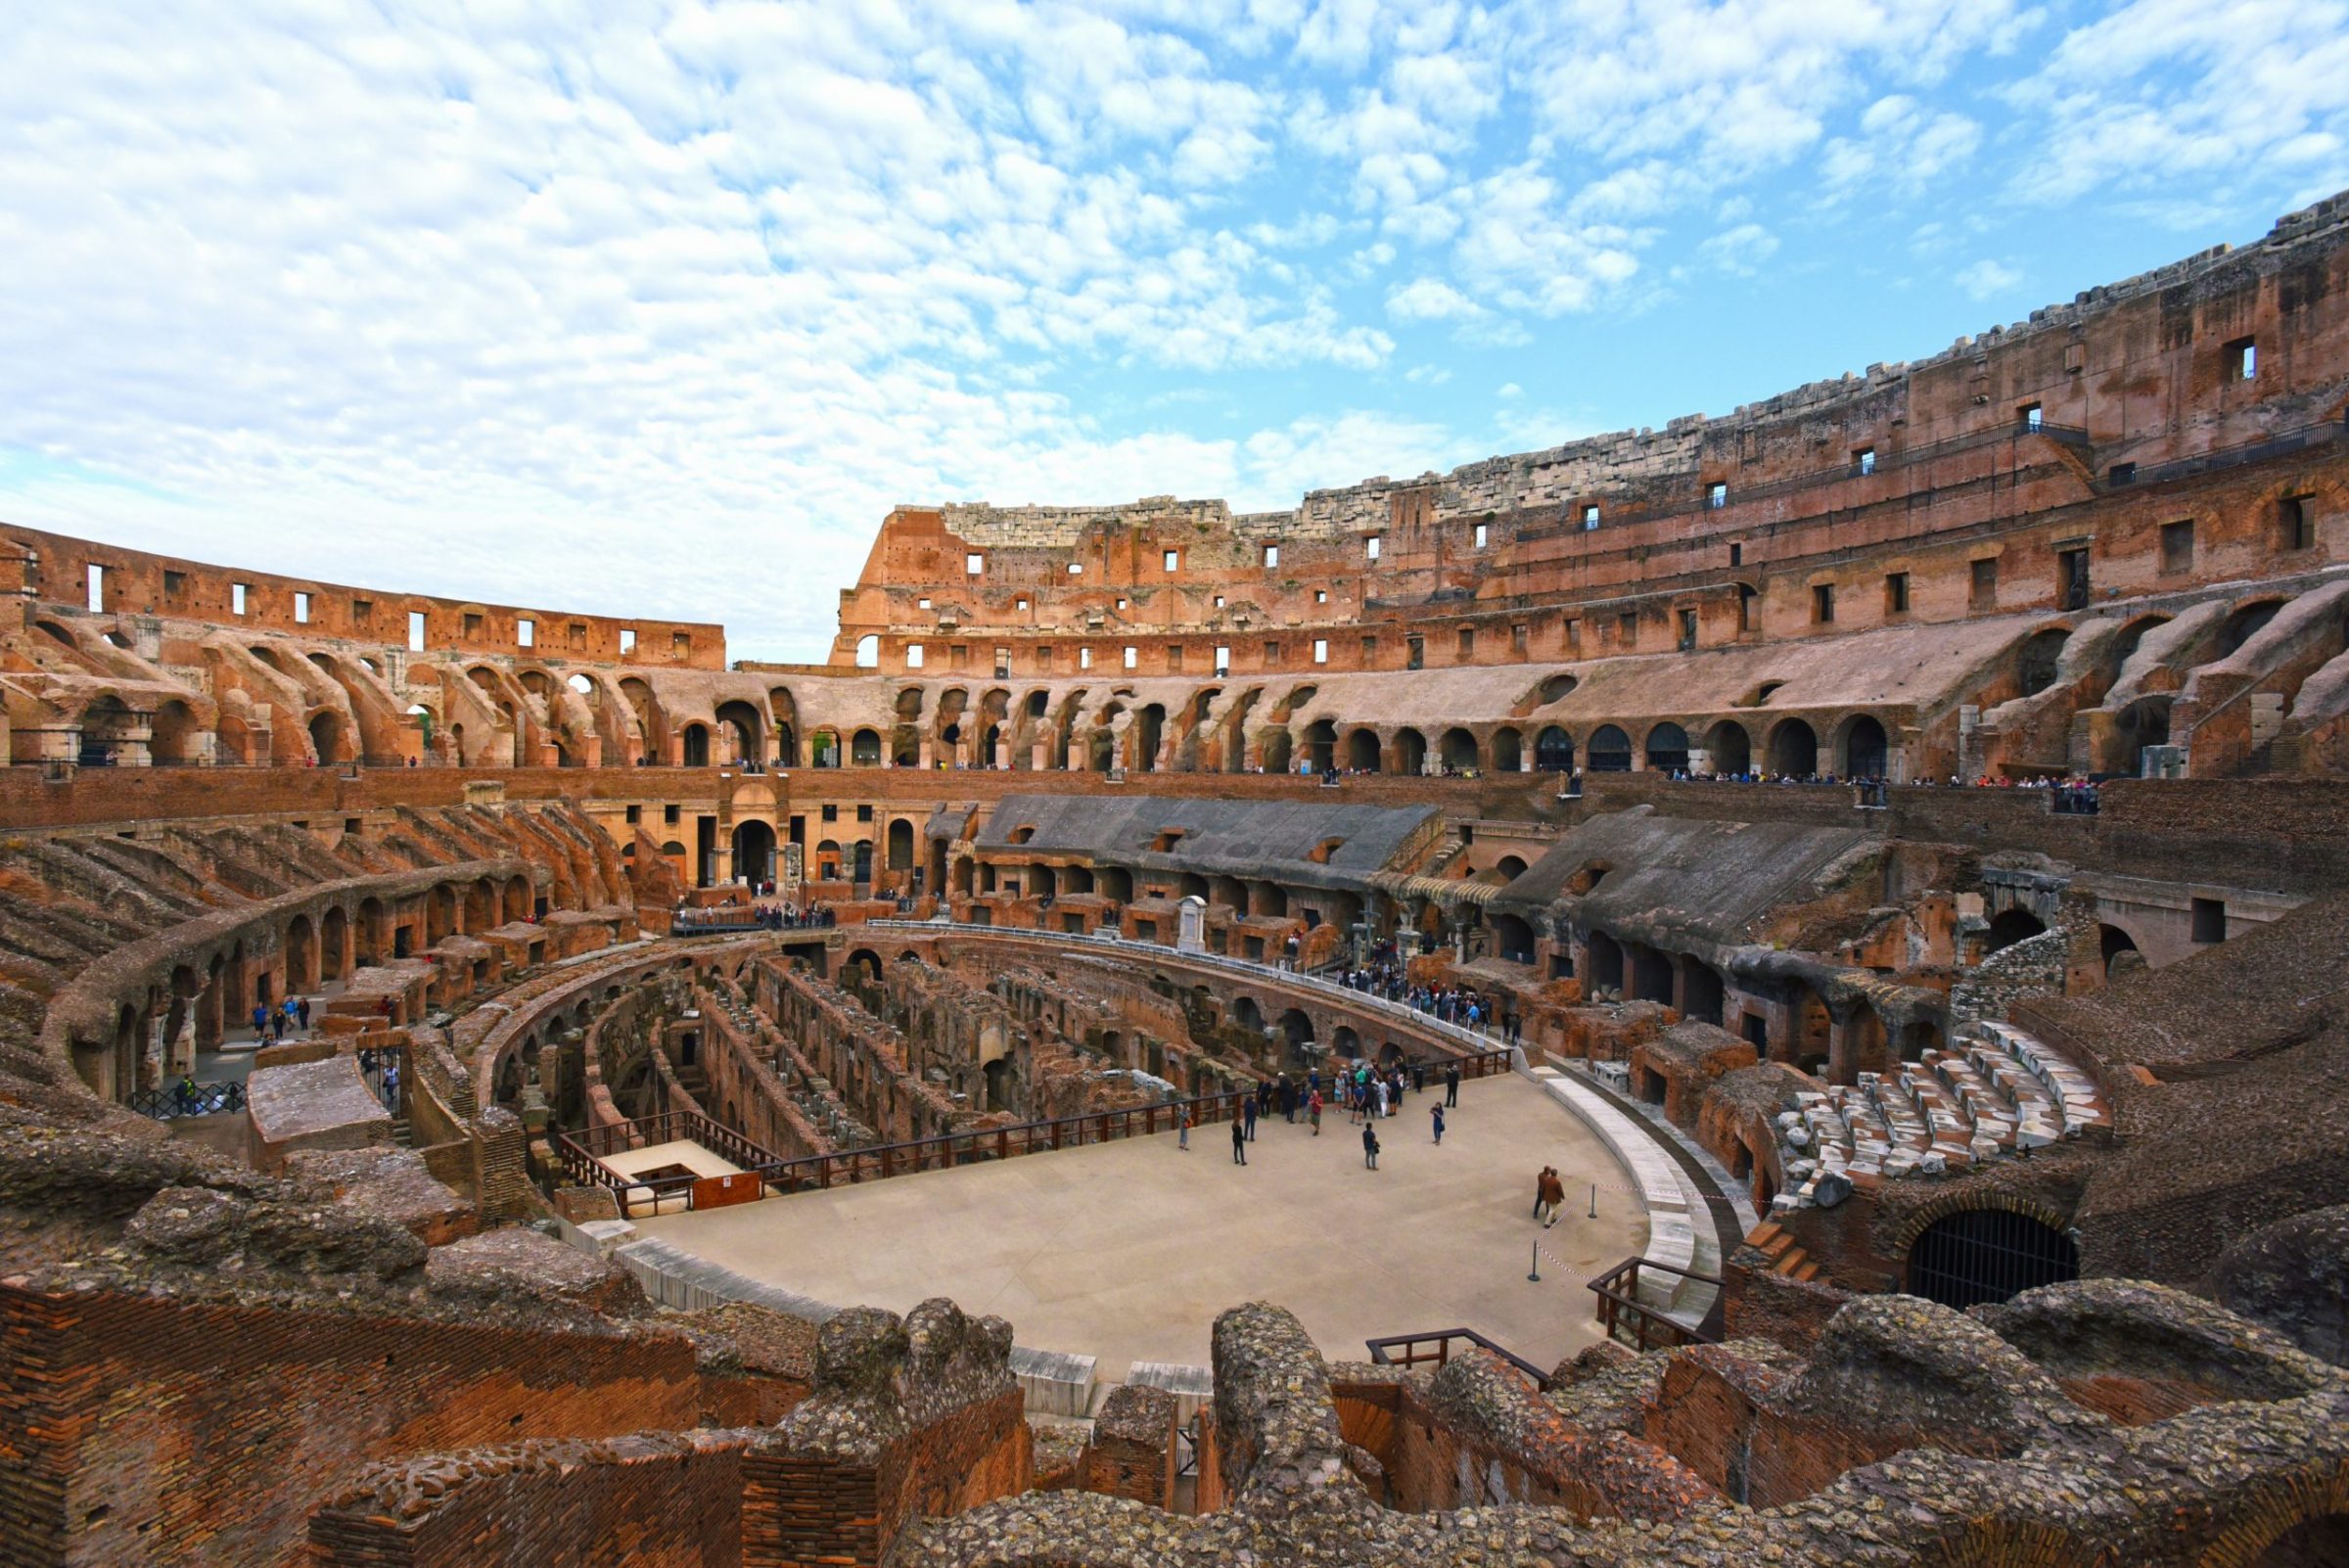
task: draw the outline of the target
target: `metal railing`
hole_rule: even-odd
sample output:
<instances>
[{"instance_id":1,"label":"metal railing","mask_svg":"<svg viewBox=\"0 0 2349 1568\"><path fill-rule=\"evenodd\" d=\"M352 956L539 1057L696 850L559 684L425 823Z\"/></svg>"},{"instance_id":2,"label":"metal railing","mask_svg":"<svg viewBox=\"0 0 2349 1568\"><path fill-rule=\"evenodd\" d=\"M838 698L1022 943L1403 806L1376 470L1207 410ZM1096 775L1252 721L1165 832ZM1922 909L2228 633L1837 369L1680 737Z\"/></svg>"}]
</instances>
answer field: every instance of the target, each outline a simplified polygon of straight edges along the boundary
<instances>
[{"instance_id":1,"label":"metal railing","mask_svg":"<svg viewBox=\"0 0 2349 1568\"><path fill-rule=\"evenodd\" d=\"M205 1116L245 1110L247 1103L245 1085L240 1082L225 1082L170 1085L133 1090L124 1102L131 1111L159 1120Z\"/></svg>"},{"instance_id":2,"label":"metal railing","mask_svg":"<svg viewBox=\"0 0 2349 1568\"><path fill-rule=\"evenodd\" d=\"M1547 1390L1550 1380L1548 1372L1474 1330L1463 1326L1422 1333L1386 1336L1365 1341L1373 1364L1410 1367L1422 1364L1444 1365L1451 1358L1454 1341L1490 1352L1531 1376L1539 1388Z\"/></svg>"},{"instance_id":3,"label":"metal railing","mask_svg":"<svg viewBox=\"0 0 2349 1568\"><path fill-rule=\"evenodd\" d=\"M1653 1347L1675 1347L1715 1343L1717 1338L1705 1329L1673 1319L1664 1310L1639 1301L1637 1293L1641 1271L1652 1271L1722 1288L1723 1278L1635 1256L1589 1281L1588 1286L1597 1298L1597 1316L1608 1339L1620 1338L1619 1329L1628 1326L1632 1344L1641 1353Z\"/></svg>"}]
</instances>

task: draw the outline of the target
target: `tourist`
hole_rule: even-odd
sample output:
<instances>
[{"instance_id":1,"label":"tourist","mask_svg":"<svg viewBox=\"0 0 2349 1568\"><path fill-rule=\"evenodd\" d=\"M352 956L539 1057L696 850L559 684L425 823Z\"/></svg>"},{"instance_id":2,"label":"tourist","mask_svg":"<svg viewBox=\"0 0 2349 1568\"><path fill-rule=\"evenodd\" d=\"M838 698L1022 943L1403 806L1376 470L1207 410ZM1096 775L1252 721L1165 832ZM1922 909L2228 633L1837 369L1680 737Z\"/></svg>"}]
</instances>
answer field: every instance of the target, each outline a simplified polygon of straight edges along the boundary
<instances>
[{"instance_id":1,"label":"tourist","mask_svg":"<svg viewBox=\"0 0 2349 1568\"><path fill-rule=\"evenodd\" d=\"M1542 1182L1542 1196L1548 1209L1548 1213L1543 1222L1545 1228L1554 1227L1564 1196L1562 1179L1553 1168L1545 1168Z\"/></svg>"},{"instance_id":2,"label":"tourist","mask_svg":"<svg viewBox=\"0 0 2349 1568\"><path fill-rule=\"evenodd\" d=\"M1308 1104L1309 1119L1311 1124L1313 1135L1319 1136L1323 1100L1316 1088L1311 1095Z\"/></svg>"},{"instance_id":3,"label":"tourist","mask_svg":"<svg viewBox=\"0 0 2349 1568\"><path fill-rule=\"evenodd\" d=\"M1386 1081L1382 1078L1373 1084L1375 1115L1381 1119L1388 1115L1388 1086Z\"/></svg>"},{"instance_id":4,"label":"tourist","mask_svg":"<svg viewBox=\"0 0 2349 1568\"><path fill-rule=\"evenodd\" d=\"M1373 1127L1365 1124L1362 1133L1362 1143L1364 1151L1366 1169L1376 1170L1380 1144Z\"/></svg>"},{"instance_id":5,"label":"tourist","mask_svg":"<svg viewBox=\"0 0 2349 1568\"><path fill-rule=\"evenodd\" d=\"M256 1003L252 1012L252 1023L256 1042L266 1035L269 1011L265 1003Z\"/></svg>"},{"instance_id":6,"label":"tourist","mask_svg":"<svg viewBox=\"0 0 2349 1568\"><path fill-rule=\"evenodd\" d=\"M1245 1147L1246 1135L1241 1119L1235 1116L1232 1123L1232 1146L1234 1163L1244 1166L1248 1164Z\"/></svg>"},{"instance_id":7,"label":"tourist","mask_svg":"<svg viewBox=\"0 0 2349 1568\"><path fill-rule=\"evenodd\" d=\"M1531 1216L1538 1221L1543 1220L1544 1207L1548 1201L1549 1180L1552 1175L1552 1168L1545 1165L1537 1176L1536 1192L1536 1199Z\"/></svg>"},{"instance_id":8,"label":"tourist","mask_svg":"<svg viewBox=\"0 0 2349 1568\"><path fill-rule=\"evenodd\" d=\"M299 999L298 1011L301 1029L306 1034L311 1027L312 1007L310 999L305 995Z\"/></svg>"},{"instance_id":9,"label":"tourist","mask_svg":"<svg viewBox=\"0 0 2349 1568\"><path fill-rule=\"evenodd\" d=\"M299 1025L299 1012L296 999L290 995L284 999L282 1006L283 1026L285 1031L291 1034Z\"/></svg>"},{"instance_id":10,"label":"tourist","mask_svg":"<svg viewBox=\"0 0 2349 1568\"><path fill-rule=\"evenodd\" d=\"M1244 1140L1253 1140L1256 1135L1256 1127L1259 1115L1258 1096L1251 1096L1243 1101L1243 1125L1238 1130Z\"/></svg>"},{"instance_id":11,"label":"tourist","mask_svg":"<svg viewBox=\"0 0 2349 1568\"><path fill-rule=\"evenodd\" d=\"M1295 1089L1284 1074L1279 1079L1277 1088L1277 1100L1284 1122L1294 1125L1297 1102Z\"/></svg>"},{"instance_id":12,"label":"tourist","mask_svg":"<svg viewBox=\"0 0 2349 1568\"><path fill-rule=\"evenodd\" d=\"M1446 1107L1456 1107L1458 1102L1458 1092L1461 1077L1457 1064L1448 1065L1445 1075L1446 1092Z\"/></svg>"},{"instance_id":13,"label":"tourist","mask_svg":"<svg viewBox=\"0 0 2349 1568\"><path fill-rule=\"evenodd\" d=\"M198 1094L197 1085L191 1075L183 1074L175 1088L175 1098L180 1115L192 1115L196 1109Z\"/></svg>"},{"instance_id":14,"label":"tourist","mask_svg":"<svg viewBox=\"0 0 2349 1568\"><path fill-rule=\"evenodd\" d=\"M1434 1141L1437 1146L1441 1145L1445 1129L1444 1107L1440 1104L1431 1108Z\"/></svg>"},{"instance_id":15,"label":"tourist","mask_svg":"<svg viewBox=\"0 0 2349 1568\"><path fill-rule=\"evenodd\" d=\"M1190 1106L1186 1104L1180 1109L1178 1129L1178 1149L1187 1153L1189 1136L1193 1124L1193 1114Z\"/></svg>"}]
</instances>

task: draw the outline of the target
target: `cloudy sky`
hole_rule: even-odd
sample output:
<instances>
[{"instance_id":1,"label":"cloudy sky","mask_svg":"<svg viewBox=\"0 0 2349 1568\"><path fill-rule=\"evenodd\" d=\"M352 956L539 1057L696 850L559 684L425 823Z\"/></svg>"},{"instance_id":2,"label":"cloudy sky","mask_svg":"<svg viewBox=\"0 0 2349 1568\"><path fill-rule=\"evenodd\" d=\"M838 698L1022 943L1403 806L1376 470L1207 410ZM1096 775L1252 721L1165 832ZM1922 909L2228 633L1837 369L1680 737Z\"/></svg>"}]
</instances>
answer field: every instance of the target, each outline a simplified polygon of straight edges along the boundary
<instances>
[{"instance_id":1,"label":"cloudy sky","mask_svg":"<svg viewBox=\"0 0 2349 1568\"><path fill-rule=\"evenodd\" d=\"M1902 359L2219 240L2252 240L2281 211L2349 185L2349 0L2147 0L2029 6L2005 0L1550 0L1482 6L1321 0L746 4L77 0L0 9L0 520L267 570L536 606L725 621L736 657L818 658L880 517L896 501L1103 501L1163 492L1286 507L1306 488L1421 470L1735 404L1881 359Z\"/></svg>"}]
</instances>

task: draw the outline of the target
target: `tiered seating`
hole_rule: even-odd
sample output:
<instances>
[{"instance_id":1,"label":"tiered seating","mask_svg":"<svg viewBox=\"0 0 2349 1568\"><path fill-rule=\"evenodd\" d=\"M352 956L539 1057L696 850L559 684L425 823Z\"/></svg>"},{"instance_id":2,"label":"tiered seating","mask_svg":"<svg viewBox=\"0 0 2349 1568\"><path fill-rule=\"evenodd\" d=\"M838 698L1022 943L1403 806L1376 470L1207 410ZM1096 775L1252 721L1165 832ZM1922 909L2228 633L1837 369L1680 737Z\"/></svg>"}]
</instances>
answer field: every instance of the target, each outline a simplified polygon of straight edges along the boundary
<instances>
[{"instance_id":1,"label":"tiered seating","mask_svg":"<svg viewBox=\"0 0 2349 1568\"><path fill-rule=\"evenodd\" d=\"M1796 1127L1806 1130L1802 1142L1787 1136L1783 1152L1789 1182L1775 1200L1775 1208L1801 1207L1816 1201L1819 1178L1828 1176L1897 1177L1937 1174L2030 1151L2111 1124L2111 1113L2091 1076L2059 1052L2007 1023L1972 1025L1951 1050L1932 1050L1890 1075L1860 1073L1856 1084L1798 1094L1796 1110L1779 1115L1782 1138Z\"/></svg>"}]
</instances>

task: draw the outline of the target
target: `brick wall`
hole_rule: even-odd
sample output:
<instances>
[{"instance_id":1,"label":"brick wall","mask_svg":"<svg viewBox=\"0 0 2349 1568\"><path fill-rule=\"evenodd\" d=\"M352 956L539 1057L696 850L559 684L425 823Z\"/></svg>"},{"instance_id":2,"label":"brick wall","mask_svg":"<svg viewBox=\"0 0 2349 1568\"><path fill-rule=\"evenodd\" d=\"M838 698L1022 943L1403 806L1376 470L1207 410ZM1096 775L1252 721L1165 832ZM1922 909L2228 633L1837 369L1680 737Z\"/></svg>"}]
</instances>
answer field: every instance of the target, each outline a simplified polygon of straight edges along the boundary
<instances>
[{"instance_id":1,"label":"brick wall","mask_svg":"<svg viewBox=\"0 0 2349 1568\"><path fill-rule=\"evenodd\" d=\"M594 1568L731 1568L741 1560L742 1453L760 1434L754 1428L641 1434L592 1443L554 1441L425 1456L373 1470L311 1517L307 1535L318 1568L474 1568L483 1563L558 1564Z\"/></svg>"},{"instance_id":2,"label":"brick wall","mask_svg":"<svg viewBox=\"0 0 2349 1568\"><path fill-rule=\"evenodd\" d=\"M692 1426L702 1412L692 1346L665 1334L605 1335L422 1320L289 1307L202 1305L104 1294L60 1297L0 1283L0 1542L11 1564L277 1563L291 1560L310 1509L329 1489L374 1458L525 1439L615 1436L651 1425Z\"/></svg>"}]
</instances>

